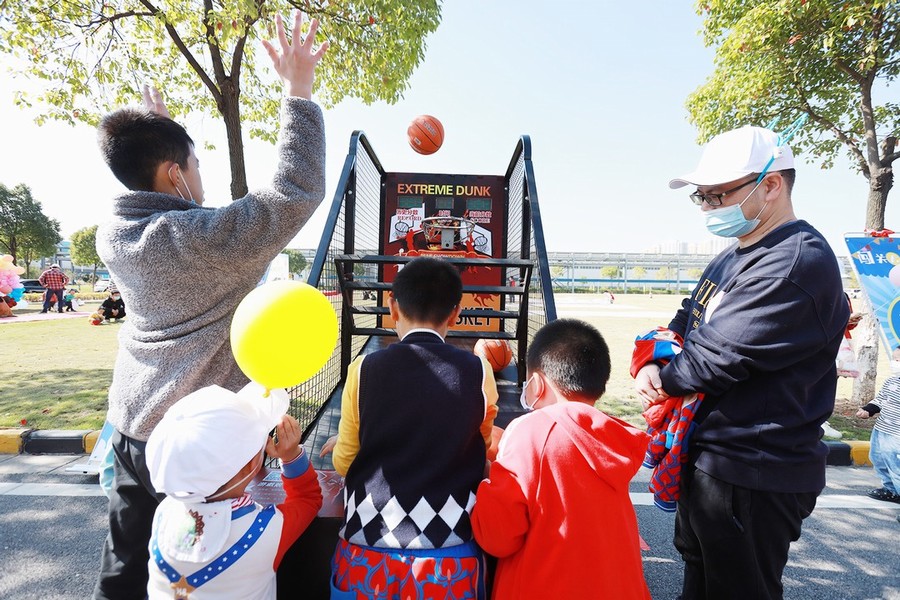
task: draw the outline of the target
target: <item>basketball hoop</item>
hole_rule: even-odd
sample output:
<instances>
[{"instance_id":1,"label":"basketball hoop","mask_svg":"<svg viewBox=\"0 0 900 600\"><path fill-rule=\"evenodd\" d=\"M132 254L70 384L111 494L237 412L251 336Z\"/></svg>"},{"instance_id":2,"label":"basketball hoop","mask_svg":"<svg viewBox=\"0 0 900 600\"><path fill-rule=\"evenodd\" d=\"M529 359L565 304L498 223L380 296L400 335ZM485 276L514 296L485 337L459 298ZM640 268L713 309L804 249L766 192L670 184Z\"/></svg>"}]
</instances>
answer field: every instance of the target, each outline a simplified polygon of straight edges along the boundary
<instances>
[{"instance_id":1,"label":"basketball hoop","mask_svg":"<svg viewBox=\"0 0 900 600\"><path fill-rule=\"evenodd\" d=\"M462 217L429 217L421 220L421 227L427 243L431 245L439 245L442 250L451 250L456 248L457 244L461 244L475 232L475 222Z\"/></svg>"}]
</instances>

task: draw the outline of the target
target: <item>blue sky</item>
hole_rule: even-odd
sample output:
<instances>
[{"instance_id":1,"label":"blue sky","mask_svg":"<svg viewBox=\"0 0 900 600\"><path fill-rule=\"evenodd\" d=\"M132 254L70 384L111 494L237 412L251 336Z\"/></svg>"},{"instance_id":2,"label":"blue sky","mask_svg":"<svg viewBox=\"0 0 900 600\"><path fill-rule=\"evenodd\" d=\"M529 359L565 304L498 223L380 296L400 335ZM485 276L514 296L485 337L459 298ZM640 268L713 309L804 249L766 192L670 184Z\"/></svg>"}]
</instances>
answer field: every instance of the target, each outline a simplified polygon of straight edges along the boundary
<instances>
[{"instance_id":1,"label":"blue sky","mask_svg":"<svg viewBox=\"0 0 900 600\"><path fill-rule=\"evenodd\" d=\"M326 200L291 246L310 248L317 244L353 130L365 131L387 171L503 175L520 134L531 135L535 172L549 251L641 251L664 241L698 242L709 239L698 210L683 191L668 190L668 180L692 169L701 154L684 106L685 99L713 70L713 51L704 47L698 34L701 23L691 3L660 0L626 3L603 0L546 2L503 0L449 0L444 3L442 25L428 40L428 49L402 101L394 105L344 102L325 113L328 150ZM12 106L12 90L25 84L0 71L0 113L4 133L0 151L0 183L10 186L25 182L43 205L45 213L61 222L63 236L103 220L112 197L124 190L102 163L91 127L54 124L36 127L33 113ZM868 183L842 160L828 171L799 159L794 212L821 230L838 254L846 254L842 233L862 230ZM197 142L208 206L227 203L230 178L224 130L212 117L179 118ZM426 112L442 120L446 135L444 146L433 156L418 156L407 146L406 127L413 117ZM251 188L268 184L276 155L270 145L247 141L248 180ZM900 211L889 204L885 223L900 228ZM201 148L204 141L216 143L216 151Z\"/></svg>"}]
</instances>

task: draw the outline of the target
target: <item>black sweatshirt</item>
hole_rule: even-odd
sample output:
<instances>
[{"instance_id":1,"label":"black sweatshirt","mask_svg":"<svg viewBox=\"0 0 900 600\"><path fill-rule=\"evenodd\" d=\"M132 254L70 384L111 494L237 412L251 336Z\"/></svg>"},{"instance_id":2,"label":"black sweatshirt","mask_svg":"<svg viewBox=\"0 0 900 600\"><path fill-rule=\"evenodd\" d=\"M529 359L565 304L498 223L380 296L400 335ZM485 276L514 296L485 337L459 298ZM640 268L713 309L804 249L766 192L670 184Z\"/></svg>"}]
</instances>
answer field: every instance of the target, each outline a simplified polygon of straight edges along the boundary
<instances>
[{"instance_id":1,"label":"black sweatshirt","mask_svg":"<svg viewBox=\"0 0 900 600\"><path fill-rule=\"evenodd\" d=\"M690 443L690 459L700 469L721 480L752 489L780 492L815 492L824 488L826 447L820 441L820 426L833 411L837 379L834 361L850 312L842 290L841 276L834 254L820 233L804 221L795 221L782 225L750 248L731 247L711 261L691 297L686 299L668 327L685 338L684 350L660 371L664 390L672 396L702 391L706 396L695 420L698 424Z\"/></svg>"}]
</instances>

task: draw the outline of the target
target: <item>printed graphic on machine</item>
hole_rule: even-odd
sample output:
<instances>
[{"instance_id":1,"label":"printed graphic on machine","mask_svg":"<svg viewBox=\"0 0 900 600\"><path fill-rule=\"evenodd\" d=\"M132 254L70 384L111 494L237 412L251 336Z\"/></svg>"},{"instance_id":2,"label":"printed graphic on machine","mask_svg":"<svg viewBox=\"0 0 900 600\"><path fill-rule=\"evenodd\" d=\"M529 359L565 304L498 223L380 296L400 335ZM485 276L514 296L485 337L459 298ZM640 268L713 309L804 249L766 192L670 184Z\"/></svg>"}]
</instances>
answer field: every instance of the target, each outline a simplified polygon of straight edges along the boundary
<instances>
[{"instance_id":1,"label":"printed graphic on machine","mask_svg":"<svg viewBox=\"0 0 900 600\"><path fill-rule=\"evenodd\" d=\"M858 276L859 283L868 298L878 322L886 353L890 356L891 351L900 345L900 236L893 234L875 237L865 234L848 234L845 238L854 268Z\"/></svg>"},{"instance_id":2,"label":"printed graphic on machine","mask_svg":"<svg viewBox=\"0 0 900 600\"><path fill-rule=\"evenodd\" d=\"M389 173L386 177L383 235L379 252L388 255L425 256L451 256L465 258L505 257L506 205L503 176L417 174L413 173ZM503 286L503 272L498 266L460 268L464 285ZM480 294L464 294L462 305L464 309L500 310L499 294ZM500 320L482 317L461 317L454 330L500 331ZM397 272L397 265L384 266L383 281L391 282ZM391 327L393 323L389 316L384 318L384 326Z\"/></svg>"}]
</instances>

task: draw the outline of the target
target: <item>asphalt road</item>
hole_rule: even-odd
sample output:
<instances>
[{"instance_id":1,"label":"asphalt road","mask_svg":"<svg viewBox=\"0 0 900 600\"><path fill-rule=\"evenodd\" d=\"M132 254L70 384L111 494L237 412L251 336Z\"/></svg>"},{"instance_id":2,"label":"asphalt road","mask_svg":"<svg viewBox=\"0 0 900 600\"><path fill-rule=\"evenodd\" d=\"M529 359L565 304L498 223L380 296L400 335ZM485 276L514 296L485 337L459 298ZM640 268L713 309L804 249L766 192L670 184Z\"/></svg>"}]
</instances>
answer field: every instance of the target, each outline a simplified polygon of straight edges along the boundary
<instances>
[{"instance_id":1,"label":"asphalt road","mask_svg":"<svg viewBox=\"0 0 900 600\"><path fill-rule=\"evenodd\" d=\"M72 456L0 455L0 598L11 600L42 599L82 599L90 597L106 527L106 502L93 477L65 472L66 466L85 458ZM897 540L900 535L900 505L874 501L864 495L879 482L870 467L828 467L828 484L813 515L805 521L801 540L793 546L784 579L786 599L821 600L900 599L900 555ZM645 574L654 599L675 599L681 584L681 561L671 545L674 517L652 506L646 488L648 472L642 469L630 486L642 536L651 549L643 553Z\"/></svg>"}]
</instances>

